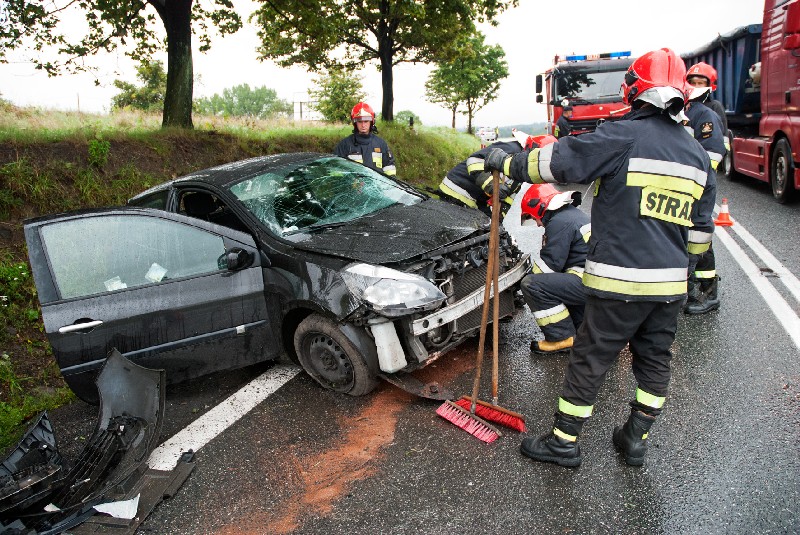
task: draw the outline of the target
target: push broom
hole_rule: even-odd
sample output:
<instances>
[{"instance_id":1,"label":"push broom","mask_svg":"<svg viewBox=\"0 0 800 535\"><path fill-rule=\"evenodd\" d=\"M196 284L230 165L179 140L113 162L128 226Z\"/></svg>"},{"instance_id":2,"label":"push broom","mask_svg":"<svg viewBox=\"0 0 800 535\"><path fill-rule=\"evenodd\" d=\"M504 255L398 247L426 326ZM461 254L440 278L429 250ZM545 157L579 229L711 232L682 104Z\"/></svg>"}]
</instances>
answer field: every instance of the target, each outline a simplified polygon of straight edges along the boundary
<instances>
[{"instance_id":1,"label":"push broom","mask_svg":"<svg viewBox=\"0 0 800 535\"><path fill-rule=\"evenodd\" d=\"M525 431L524 417L520 414L497 406L498 394L499 314L499 215L500 211L499 186L499 171L493 171L492 213L486 279L475 376L473 387L472 396L464 396L456 402L446 401L437 410L437 414L489 444L502 435L489 421L520 431ZM494 285L493 306L493 351L492 404L478 399L478 393L483 360L490 299L490 288Z\"/></svg>"}]
</instances>

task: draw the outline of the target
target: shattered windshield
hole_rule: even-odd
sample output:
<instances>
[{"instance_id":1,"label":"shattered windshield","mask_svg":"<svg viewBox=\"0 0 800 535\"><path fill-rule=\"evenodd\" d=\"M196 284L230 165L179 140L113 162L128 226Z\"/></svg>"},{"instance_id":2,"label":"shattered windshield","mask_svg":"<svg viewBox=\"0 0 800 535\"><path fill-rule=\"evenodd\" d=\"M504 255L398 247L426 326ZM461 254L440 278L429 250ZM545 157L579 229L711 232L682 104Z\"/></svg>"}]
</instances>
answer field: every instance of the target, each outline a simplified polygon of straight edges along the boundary
<instances>
[{"instance_id":1,"label":"shattered windshield","mask_svg":"<svg viewBox=\"0 0 800 535\"><path fill-rule=\"evenodd\" d=\"M423 196L398 182L359 164L335 157L327 157L290 166L243 181L232 186L230 190L266 227L279 236L286 236L303 231L311 231L348 222L395 204L411 205L421 201Z\"/></svg>"},{"instance_id":2,"label":"shattered windshield","mask_svg":"<svg viewBox=\"0 0 800 535\"><path fill-rule=\"evenodd\" d=\"M626 68L618 71L604 72L588 72L584 70L561 70L556 76L556 102L566 99L575 104L592 103L600 101L621 100L620 87L624 79Z\"/></svg>"}]
</instances>

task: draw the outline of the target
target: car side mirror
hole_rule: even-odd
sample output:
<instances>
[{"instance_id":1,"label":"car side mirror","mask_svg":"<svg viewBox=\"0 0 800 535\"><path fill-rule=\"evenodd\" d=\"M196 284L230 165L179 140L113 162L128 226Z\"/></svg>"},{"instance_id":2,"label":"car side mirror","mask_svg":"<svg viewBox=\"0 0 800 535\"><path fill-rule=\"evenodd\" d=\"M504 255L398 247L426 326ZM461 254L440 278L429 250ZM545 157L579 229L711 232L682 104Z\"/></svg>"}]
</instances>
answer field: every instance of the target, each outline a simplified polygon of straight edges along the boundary
<instances>
[{"instance_id":1,"label":"car side mirror","mask_svg":"<svg viewBox=\"0 0 800 535\"><path fill-rule=\"evenodd\" d=\"M238 248L233 248L225 252L220 258L221 262L220 263L222 268L232 271L243 269L253 264L253 255L244 249Z\"/></svg>"},{"instance_id":2,"label":"car side mirror","mask_svg":"<svg viewBox=\"0 0 800 535\"><path fill-rule=\"evenodd\" d=\"M537 94L536 97L536 102L539 103L543 103L543 95L541 94Z\"/></svg>"},{"instance_id":3,"label":"car side mirror","mask_svg":"<svg viewBox=\"0 0 800 535\"><path fill-rule=\"evenodd\" d=\"M541 74L540 74L536 76L535 81L535 92L538 94L542 93L543 85L543 78ZM537 99L537 102L541 102L541 101Z\"/></svg>"}]
</instances>

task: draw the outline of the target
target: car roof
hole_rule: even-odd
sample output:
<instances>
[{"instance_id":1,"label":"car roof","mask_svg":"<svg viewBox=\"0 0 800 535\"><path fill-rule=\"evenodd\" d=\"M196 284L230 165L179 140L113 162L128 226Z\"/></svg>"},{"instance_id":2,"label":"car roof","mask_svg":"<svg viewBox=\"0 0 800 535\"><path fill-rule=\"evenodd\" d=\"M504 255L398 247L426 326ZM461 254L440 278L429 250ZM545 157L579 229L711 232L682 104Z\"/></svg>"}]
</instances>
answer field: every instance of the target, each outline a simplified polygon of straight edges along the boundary
<instances>
[{"instance_id":1,"label":"car roof","mask_svg":"<svg viewBox=\"0 0 800 535\"><path fill-rule=\"evenodd\" d=\"M315 160L321 157L331 157L335 155L329 154L305 152L306 153L289 153L261 156L225 164L193 172L187 175L160 184L138 194L130 199L131 200L146 196L158 191L168 188L177 183L189 181L194 182L204 182L222 188L251 177L256 176L276 170L288 165L298 164Z\"/></svg>"}]
</instances>

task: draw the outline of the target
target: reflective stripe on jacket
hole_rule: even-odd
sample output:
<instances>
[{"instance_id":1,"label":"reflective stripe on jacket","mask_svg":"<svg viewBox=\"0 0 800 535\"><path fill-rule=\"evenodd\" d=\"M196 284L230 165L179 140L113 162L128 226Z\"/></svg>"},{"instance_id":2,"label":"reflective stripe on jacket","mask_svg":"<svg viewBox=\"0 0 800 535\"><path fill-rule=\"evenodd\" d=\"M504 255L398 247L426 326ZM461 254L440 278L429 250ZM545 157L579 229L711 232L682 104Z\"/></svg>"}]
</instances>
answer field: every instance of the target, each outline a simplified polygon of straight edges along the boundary
<instances>
[{"instance_id":1,"label":"reflective stripe on jacket","mask_svg":"<svg viewBox=\"0 0 800 535\"><path fill-rule=\"evenodd\" d=\"M533 183L552 182L589 183L599 178L591 212L592 232L583 281L589 294L612 299L653 301L678 299L685 294L689 251L697 255L707 249L714 228L712 218L716 186L715 177L706 150L684 132L683 127L654 107L646 107L627 114L622 120L602 124L595 132L561 139L556 143L507 158L504 166L506 174L514 179Z\"/></svg>"},{"instance_id":2,"label":"reflective stripe on jacket","mask_svg":"<svg viewBox=\"0 0 800 535\"><path fill-rule=\"evenodd\" d=\"M475 203L485 205L488 197L475 181L484 171L484 165L483 160L490 150L498 147L509 154L519 153L521 148L518 142L496 142L471 154L465 161L460 162L447 173L446 177L449 182L446 187L459 193L458 199L469 205L462 197L466 194ZM451 193L440 184L440 189L446 193Z\"/></svg>"},{"instance_id":3,"label":"reflective stripe on jacket","mask_svg":"<svg viewBox=\"0 0 800 535\"><path fill-rule=\"evenodd\" d=\"M582 277L589 248L588 242L591 231L591 225L589 216L574 206L565 206L553 212L547 211L542 219L545 230L543 245L539 254L539 259L534 260L533 272L547 273L551 272L572 273Z\"/></svg>"}]
</instances>

